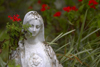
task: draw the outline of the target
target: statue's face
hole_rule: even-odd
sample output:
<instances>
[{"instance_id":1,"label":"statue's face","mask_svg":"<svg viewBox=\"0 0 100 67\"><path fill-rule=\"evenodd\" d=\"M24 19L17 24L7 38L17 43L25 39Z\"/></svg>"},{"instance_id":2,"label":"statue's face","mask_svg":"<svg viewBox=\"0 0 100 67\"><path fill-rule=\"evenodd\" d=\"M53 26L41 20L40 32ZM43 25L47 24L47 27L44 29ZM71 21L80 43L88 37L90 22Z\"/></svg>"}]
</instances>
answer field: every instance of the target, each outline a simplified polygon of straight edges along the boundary
<instances>
[{"instance_id":1,"label":"statue's face","mask_svg":"<svg viewBox=\"0 0 100 67\"><path fill-rule=\"evenodd\" d=\"M32 36L36 36L39 32L41 27L41 25L39 21L40 20L32 20L28 23L32 26L27 29L32 33Z\"/></svg>"}]
</instances>

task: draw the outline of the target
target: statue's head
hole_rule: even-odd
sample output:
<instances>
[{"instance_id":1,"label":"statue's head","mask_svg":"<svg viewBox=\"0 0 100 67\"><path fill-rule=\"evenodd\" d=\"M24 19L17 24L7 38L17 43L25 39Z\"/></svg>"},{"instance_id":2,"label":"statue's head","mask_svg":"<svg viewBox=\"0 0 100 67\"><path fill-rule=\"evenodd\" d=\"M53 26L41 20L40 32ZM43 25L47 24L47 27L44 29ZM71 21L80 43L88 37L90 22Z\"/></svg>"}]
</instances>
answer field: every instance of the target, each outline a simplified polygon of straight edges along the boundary
<instances>
[{"instance_id":1,"label":"statue's head","mask_svg":"<svg viewBox=\"0 0 100 67\"><path fill-rule=\"evenodd\" d=\"M23 22L23 24L26 24L27 23L31 25L28 29L32 34L33 38L34 36L39 37L37 38L41 41L44 41L44 25L42 17L35 11L29 11L25 16Z\"/></svg>"}]
</instances>

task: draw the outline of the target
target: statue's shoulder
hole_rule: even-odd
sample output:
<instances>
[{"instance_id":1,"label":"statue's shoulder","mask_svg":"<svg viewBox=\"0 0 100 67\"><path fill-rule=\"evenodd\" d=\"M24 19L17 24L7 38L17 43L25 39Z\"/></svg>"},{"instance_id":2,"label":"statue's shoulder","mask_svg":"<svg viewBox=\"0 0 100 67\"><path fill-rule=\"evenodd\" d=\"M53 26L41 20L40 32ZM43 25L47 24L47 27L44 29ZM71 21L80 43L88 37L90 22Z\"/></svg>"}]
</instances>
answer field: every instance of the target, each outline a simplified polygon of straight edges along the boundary
<instances>
[{"instance_id":1,"label":"statue's shoulder","mask_svg":"<svg viewBox=\"0 0 100 67\"><path fill-rule=\"evenodd\" d=\"M52 48L48 43L44 41L43 43L46 49L45 49L51 59L53 57L53 53L54 55L55 53Z\"/></svg>"},{"instance_id":2,"label":"statue's shoulder","mask_svg":"<svg viewBox=\"0 0 100 67\"><path fill-rule=\"evenodd\" d=\"M50 54L53 52L54 53L52 48L48 43L44 41L43 43L45 47L47 52Z\"/></svg>"},{"instance_id":3,"label":"statue's shoulder","mask_svg":"<svg viewBox=\"0 0 100 67\"><path fill-rule=\"evenodd\" d=\"M50 45L46 42L43 42L46 48L46 52L52 61L52 66L55 67L63 67L59 62L54 51Z\"/></svg>"}]
</instances>

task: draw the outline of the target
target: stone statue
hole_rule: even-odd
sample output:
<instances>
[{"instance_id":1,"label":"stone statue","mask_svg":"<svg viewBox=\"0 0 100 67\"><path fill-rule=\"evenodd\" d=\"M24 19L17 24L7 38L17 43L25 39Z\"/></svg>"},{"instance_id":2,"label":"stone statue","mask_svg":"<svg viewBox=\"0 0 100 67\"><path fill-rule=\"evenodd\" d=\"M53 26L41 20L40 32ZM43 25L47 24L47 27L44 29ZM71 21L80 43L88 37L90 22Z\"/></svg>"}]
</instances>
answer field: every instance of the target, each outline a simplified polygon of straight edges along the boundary
<instances>
[{"instance_id":1,"label":"stone statue","mask_svg":"<svg viewBox=\"0 0 100 67\"><path fill-rule=\"evenodd\" d=\"M44 25L42 17L35 11L29 11L25 16L23 22L23 24L26 24L27 23L31 25L32 26L28 28L28 31L32 32L31 33L31 35L29 32L25 33L26 40L25 38L24 41L19 41L19 46L13 54L13 59L15 59L16 65L19 64L22 66L20 67L62 67L61 63L60 65L56 57L55 53L52 48L51 46L46 43L45 44L44 33Z\"/></svg>"}]
</instances>

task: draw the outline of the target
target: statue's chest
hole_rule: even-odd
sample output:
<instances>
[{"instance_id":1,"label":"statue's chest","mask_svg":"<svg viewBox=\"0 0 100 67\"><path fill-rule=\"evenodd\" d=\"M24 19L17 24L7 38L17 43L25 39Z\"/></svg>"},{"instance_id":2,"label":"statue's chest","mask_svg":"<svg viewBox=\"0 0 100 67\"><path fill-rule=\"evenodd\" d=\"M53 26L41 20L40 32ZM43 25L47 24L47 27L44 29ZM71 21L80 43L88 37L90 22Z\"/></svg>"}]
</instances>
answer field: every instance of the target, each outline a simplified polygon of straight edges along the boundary
<instances>
[{"instance_id":1,"label":"statue's chest","mask_svg":"<svg viewBox=\"0 0 100 67\"><path fill-rule=\"evenodd\" d=\"M50 65L50 59L46 52L45 46L42 44L35 44L37 45L30 46L25 48L25 61L29 61L27 62L29 67L34 67L37 66L35 67L40 67L44 66L42 67ZM30 65L31 65L32 66L30 66Z\"/></svg>"},{"instance_id":2,"label":"statue's chest","mask_svg":"<svg viewBox=\"0 0 100 67\"><path fill-rule=\"evenodd\" d=\"M37 45L33 45L27 46L25 48L25 56L28 57L36 55L40 56L42 58L46 56L47 56L45 46L42 44L35 44Z\"/></svg>"}]
</instances>

